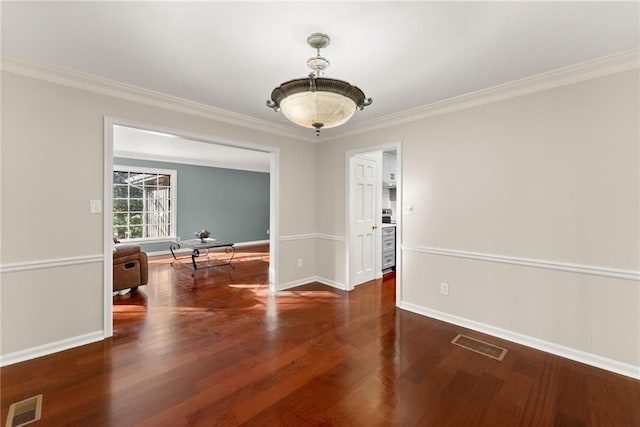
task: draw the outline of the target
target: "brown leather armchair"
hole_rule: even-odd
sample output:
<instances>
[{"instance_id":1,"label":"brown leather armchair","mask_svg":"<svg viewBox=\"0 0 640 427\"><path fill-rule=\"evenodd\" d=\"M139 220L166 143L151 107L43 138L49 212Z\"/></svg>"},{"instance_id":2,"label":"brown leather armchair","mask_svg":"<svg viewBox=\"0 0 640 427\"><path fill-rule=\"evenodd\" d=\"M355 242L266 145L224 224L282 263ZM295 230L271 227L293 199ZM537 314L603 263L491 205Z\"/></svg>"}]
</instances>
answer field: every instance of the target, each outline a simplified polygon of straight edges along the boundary
<instances>
[{"instance_id":1,"label":"brown leather armchair","mask_svg":"<svg viewBox=\"0 0 640 427\"><path fill-rule=\"evenodd\" d=\"M116 244L113 254L113 291L118 291L130 288L135 289L140 286L148 285L148 266L147 255L138 245L126 244Z\"/></svg>"}]
</instances>

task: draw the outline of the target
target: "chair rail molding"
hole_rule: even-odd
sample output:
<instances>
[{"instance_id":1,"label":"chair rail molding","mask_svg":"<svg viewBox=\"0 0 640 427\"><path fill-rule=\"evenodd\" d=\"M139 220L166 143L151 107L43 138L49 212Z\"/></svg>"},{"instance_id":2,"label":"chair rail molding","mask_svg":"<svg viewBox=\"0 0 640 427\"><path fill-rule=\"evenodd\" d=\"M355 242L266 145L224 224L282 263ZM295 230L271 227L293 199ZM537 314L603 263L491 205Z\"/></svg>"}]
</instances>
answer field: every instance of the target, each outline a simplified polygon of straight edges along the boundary
<instances>
[{"instance_id":1,"label":"chair rail molding","mask_svg":"<svg viewBox=\"0 0 640 427\"><path fill-rule=\"evenodd\" d=\"M346 240L347 239L343 236L334 235L324 234L317 234L317 238L319 239L336 241L341 242L345 242Z\"/></svg>"},{"instance_id":2,"label":"chair rail molding","mask_svg":"<svg viewBox=\"0 0 640 427\"><path fill-rule=\"evenodd\" d=\"M105 255L94 254L96 255L90 255L70 257L51 259L40 260L10 263L0 265L0 274L9 273L51 268L55 268L76 265L103 262Z\"/></svg>"},{"instance_id":3,"label":"chair rail molding","mask_svg":"<svg viewBox=\"0 0 640 427\"><path fill-rule=\"evenodd\" d=\"M341 236L325 234L313 233L304 234L281 236L279 241L293 241L297 240L318 239L329 240L345 242L345 237Z\"/></svg>"},{"instance_id":4,"label":"chair rail molding","mask_svg":"<svg viewBox=\"0 0 640 427\"><path fill-rule=\"evenodd\" d=\"M471 259L489 262L510 264L514 265L537 268L584 274L634 281L640 281L640 271L608 267L587 265L546 260L516 257L449 249L410 245L402 244L401 249L405 251L452 257Z\"/></svg>"}]
</instances>

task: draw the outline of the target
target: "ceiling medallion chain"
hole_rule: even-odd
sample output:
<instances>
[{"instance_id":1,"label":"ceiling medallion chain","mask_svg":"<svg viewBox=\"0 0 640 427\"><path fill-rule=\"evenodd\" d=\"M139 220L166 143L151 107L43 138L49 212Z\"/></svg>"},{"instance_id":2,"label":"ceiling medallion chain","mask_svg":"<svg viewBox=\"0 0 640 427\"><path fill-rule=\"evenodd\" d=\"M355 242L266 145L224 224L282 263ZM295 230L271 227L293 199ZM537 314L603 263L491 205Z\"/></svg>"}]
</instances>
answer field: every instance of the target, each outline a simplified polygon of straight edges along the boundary
<instances>
[{"instance_id":1,"label":"ceiling medallion chain","mask_svg":"<svg viewBox=\"0 0 640 427\"><path fill-rule=\"evenodd\" d=\"M330 43L330 39L328 35L320 33L313 33L307 39L307 44L316 50L316 56L307 60L307 65L312 71L307 78L293 79L281 84L272 91L271 99L266 101L266 105L276 111L282 111L286 118L294 123L307 128L314 128L318 136L321 129L335 127L343 124L351 118L357 109L362 110L373 103L372 98L366 98L362 90L345 81L324 77L324 70L330 66L330 62L320 55L320 49L326 48Z\"/></svg>"}]
</instances>

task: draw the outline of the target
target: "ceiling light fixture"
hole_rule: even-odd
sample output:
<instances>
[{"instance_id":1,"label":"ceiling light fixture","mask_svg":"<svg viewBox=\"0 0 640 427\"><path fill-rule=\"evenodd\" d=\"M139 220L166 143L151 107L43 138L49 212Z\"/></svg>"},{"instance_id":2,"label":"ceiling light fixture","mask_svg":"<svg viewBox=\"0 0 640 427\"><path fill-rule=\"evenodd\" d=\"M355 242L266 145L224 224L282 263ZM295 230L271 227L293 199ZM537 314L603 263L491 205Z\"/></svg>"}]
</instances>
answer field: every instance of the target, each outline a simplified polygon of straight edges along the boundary
<instances>
[{"instance_id":1,"label":"ceiling light fixture","mask_svg":"<svg viewBox=\"0 0 640 427\"><path fill-rule=\"evenodd\" d=\"M307 60L307 66L313 70L308 77L290 80L275 88L271 94L271 99L266 101L266 105L276 111L281 110L287 119L296 124L308 128L314 128L318 136L321 129L335 127L343 124L351 118L357 109L361 110L372 103L372 98L366 98L362 90L345 81L324 77L324 71L330 64L328 60L320 56L320 49L327 47L330 42L329 36L321 33L313 33L307 39L307 44L317 50L317 55Z\"/></svg>"}]
</instances>

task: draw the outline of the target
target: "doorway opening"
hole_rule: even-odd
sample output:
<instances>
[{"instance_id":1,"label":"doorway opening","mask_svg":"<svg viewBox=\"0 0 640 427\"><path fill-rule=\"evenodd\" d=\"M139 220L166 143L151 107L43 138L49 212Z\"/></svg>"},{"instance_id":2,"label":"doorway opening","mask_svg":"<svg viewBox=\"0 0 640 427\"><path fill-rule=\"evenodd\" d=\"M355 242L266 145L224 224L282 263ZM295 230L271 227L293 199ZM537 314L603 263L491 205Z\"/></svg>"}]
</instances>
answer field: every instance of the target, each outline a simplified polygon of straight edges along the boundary
<instances>
[{"instance_id":1,"label":"doorway opening","mask_svg":"<svg viewBox=\"0 0 640 427\"><path fill-rule=\"evenodd\" d=\"M355 286L382 277L385 272L396 271L396 296L400 297L401 279L399 272L401 268L401 180L400 143L368 148L347 152L346 193L346 227L347 233L346 264L347 290L352 290Z\"/></svg>"},{"instance_id":2,"label":"doorway opening","mask_svg":"<svg viewBox=\"0 0 640 427\"><path fill-rule=\"evenodd\" d=\"M209 227L214 237L239 243L252 244L269 241L269 291L275 291L278 283L277 265L278 255L277 187L279 149L240 142L216 139L184 131L119 119L105 117L104 154L104 254L112 252L114 232L128 241L142 246L151 253L169 252L171 243L181 239L194 239L193 233ZM180 184L180 191L164 204L171 207L171 212L167 211L160 225L143 220L150 212L131 211L134 201L141 205L143 201L114 198L114 163L116 168L126 170L129 178L136 167L143 172L136 175L146 177L151 169L171 169L177 171L173 179ZM112 302L113 258L106 255L104 267L104 336L113 336L113 306ZM226 180L226 185L216 182L198 182L202 173L213 174ZM242 204L242 197L258 205L233 213L230 205ZM114 226L114 215L126 219ZM129 208L115 214L114 208L120 209L121 205ZM250 227L245 220L246 215L251 215ZM185 203L195 203L190 209Z\"/></svg>"}]
</instances>

